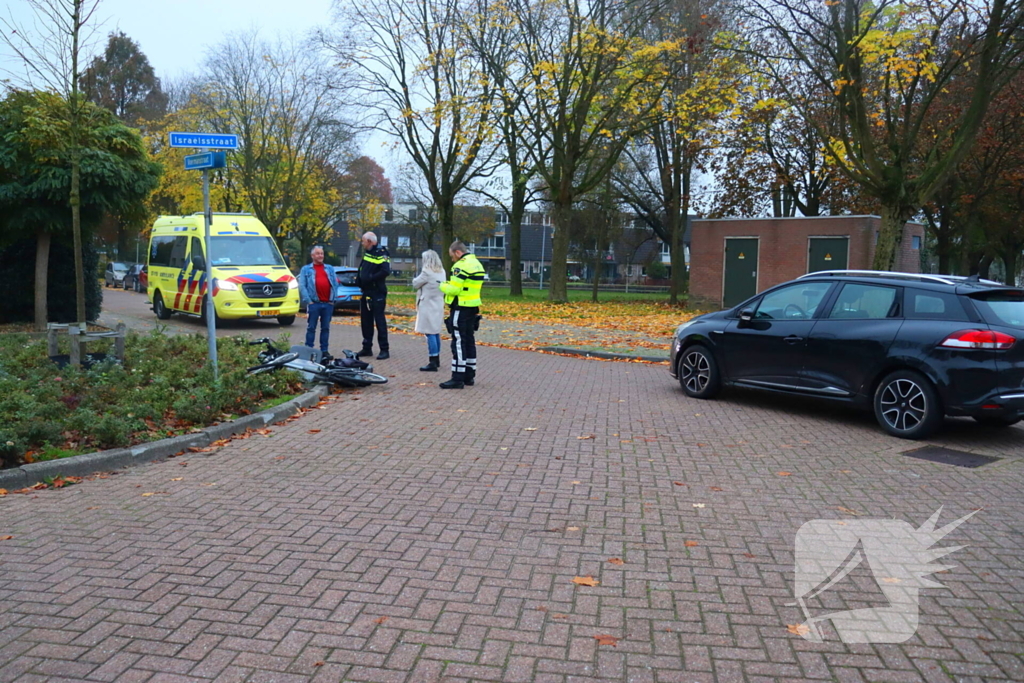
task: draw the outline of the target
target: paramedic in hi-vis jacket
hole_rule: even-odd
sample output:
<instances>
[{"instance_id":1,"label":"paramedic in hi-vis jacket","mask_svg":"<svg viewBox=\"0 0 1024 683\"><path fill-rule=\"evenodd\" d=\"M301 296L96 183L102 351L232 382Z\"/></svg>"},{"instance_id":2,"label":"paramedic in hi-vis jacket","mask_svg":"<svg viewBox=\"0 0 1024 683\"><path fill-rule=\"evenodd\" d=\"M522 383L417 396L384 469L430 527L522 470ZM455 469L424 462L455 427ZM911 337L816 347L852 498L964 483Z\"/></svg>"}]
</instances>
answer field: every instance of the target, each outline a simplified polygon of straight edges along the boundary
<instances>
[{"instance_id":1,"label":"paramedic in hi-vis jacket","mask_svg":"<svg viewBox=\"0 0 1024 683\"><path fill-rule=\"evenodd\" d=\"M453 261L451 277L439 286L445 297L445 303L450 305L450 316L445 320L448 331L451 335L452 375L450 380L440 384L442 389L457 389L474 385L477 363L475 332L479 324L479 314L481 303L481 291L485 277L484 268L474 254L468 252L466 245L458 240L450 245L449 253Z\"/></svg>"}]
</instances>

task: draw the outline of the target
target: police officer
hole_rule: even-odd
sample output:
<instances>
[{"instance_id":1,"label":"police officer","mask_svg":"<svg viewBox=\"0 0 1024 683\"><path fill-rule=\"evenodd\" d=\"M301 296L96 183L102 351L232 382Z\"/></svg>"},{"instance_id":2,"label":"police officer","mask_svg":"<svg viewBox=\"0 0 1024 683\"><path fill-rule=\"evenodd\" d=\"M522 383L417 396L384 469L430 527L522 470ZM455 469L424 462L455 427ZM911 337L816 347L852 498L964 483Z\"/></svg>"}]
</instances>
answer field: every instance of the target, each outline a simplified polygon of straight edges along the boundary
<instances>
[{"instance_id":1,"label":"police officer","mask_svg":"<svg viewBox=\"0 0 1024 683\"><path fill-rule=\"evenodd\" d=\"M357 276L357 282L363 294L360 307L362 338L362 349L356 356L372 356L374 327L376 326L378 344L380 352L376 359L381 360L389 358L389 344L385 314L387 290L385 282L391 271L389 254L386 247L379 246L377 236L372 232L367 232L362 235L361 242L363 249L363 256Z\"/></svg>"},{"instance_id":2,"label":"police officer","mask_svg":"<svg viewBox=\"0 0 1024 683\"><path fill-rule=\"evenodd\" d=\"M478 326L481 301L481 291L485 277L484 268L474 254L470 253L464 243L455 240L450 246L449 253L453 261L451 276L447 281L440 284L440 289L445 295L445 303L450 304L450 314L446 321L448 331L451 335L452 369L451 379L439 385L442 389L457 389L474 385L477 363L475 332Z\"/></svg>"}]
</instances>

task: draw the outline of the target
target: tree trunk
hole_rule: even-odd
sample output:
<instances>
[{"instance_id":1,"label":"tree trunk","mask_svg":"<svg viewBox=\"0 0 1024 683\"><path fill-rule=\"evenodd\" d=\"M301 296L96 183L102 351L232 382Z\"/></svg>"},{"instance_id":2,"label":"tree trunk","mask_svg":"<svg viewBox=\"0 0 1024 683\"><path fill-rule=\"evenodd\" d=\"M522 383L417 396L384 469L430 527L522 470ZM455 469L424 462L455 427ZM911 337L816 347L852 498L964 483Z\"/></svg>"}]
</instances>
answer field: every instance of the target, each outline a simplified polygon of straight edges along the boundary
<instances>
[{"instance_id":1,"label":"tree trunk","mask_svg":"<svg viewBox=\"0 0 1024 683\"><path fill-rule=\"evenodd\" d=\"M74 257L76 284L76 314L77 322L81 325L86 324L85 288L85 277L83 259L83 247L81 227L80 196L80 180L81 150L78 143L77 135L73 135L71 159L71 177L70 200L72 215L72 226L74 245Z\"/></svg>"},{"instance_id":2,"label":"tree trunk","mask_svg":"<svg viewBox=\"0 0 1024 683\"><path fill-rule=\"evenodd\" d=\"M51 242L51 233L44 229L38 229L37 235L34 292L34 323L36 331L45 331L48 320L48 264Z\"/></svg>"},{"instance_id":3,"label":"tree trunk","mask_svg":"<svg viewBox=\"0 0 1024 683\"><path fill-rule=\"evenodd\" d=\"M506 242L510 264L510 297L523 297L521 265L521 244L522 222L525 211L525 196L526 188L513 187L510 221L506 238Z\"/></svg>"},{"instance_id":4,"label":"tree trunk","mask_svg":"<svg viewBox=\"0 0 1024 683\"><path fill-rule=\"evenodd\" d=\"M1003 250L1001 256L1004 266L1005 273L1004 278L1004 283L1009 286L1016 286L1017 273L1018 269L1018 260L1020 252L1020 245L1011 245L1010 247Z\"/></svg>"},{"instance_id":5,"label":"tree trunk","mask_svg":"<svg viewBox=\"0 0 1024 683\"><path fill-rule=\"evenodd\" d=\"M671 213L668 217L671 230L670 258L672 271L670 284L669 301L670 305L678 305L680 296L682 294L686 268L685 263L685 244L684 239L689 210L690 196L690 170L686 169L681 178L681 185L678 206L673 202L667 207Z\"/></svg>"},{"instance_id":6,"label":"tree trunk","mask_svg":"<svg viewBox=\"0 0 1024 683\"><path fill-rule=\"evenodd\" d=\"M567 293L567 265L570 237L571 213L572 201L560 198L556 202L554 208L554 220L555 228L552 243L551 264L549 286L549 300L553 302L564 303L568 302Z\"/></svg>"},{"instance_id":7,"label":"tree trunk","mask_svg":"<svg viewBox=\"0 0 1024 683\"><path fill-rule=\"evenodd\" d=\"M896 259L899 246L902 240L904 227L913 212L904 207L883 203L880 230L875 248L872 267L874 270L891 271L896 267Z\"/></svg>"},{"instance_id":8,"label":"tree trunk","mask_svg":"<svg viewBox=\"0 0 1024 683\"><path fill-rule=\"evenodd\" d=\"M602 266L601 253L599 249L599 244L595 243L595 248L592 268L593 270L592 279L591 296L592 302L597 303L598 301L601 268Z\"/></svg>"},{"instance_id":9,"label":"tree trunk","mask_svg":"<svg viewBox=\"0 0 1024 683\"><path fill-rule=\"evenodd\" d=\"M449 247L456 238L454 230L454 200L450 199L443 199L437 203L438 207L443 244L442 247L441 255L445 268L450 271L452 265L452 261L449 251Z\"/></svg>"}]
</instances>

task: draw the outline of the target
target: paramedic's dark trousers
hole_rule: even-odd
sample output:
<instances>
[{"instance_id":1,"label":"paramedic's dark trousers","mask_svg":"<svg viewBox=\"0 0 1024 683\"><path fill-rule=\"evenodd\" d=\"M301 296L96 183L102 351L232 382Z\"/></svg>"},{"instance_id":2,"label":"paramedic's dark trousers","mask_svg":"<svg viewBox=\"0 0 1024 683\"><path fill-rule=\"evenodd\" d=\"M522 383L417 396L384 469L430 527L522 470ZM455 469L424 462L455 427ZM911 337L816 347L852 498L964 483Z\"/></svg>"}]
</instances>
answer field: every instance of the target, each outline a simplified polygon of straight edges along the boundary
<instances>
[{"instance_id":1,"label":"paramedic's dark trousers","mask_svg":"<svg viewBox=\"0 0 1024 683\"><path fill-rule=\"evenodd\" d=\"M386 295L364 295L360 305L362 343L364 349L371 349L373 344L374 327L376 326L379 351L384 352L389 350L387 325L385 317L386 301Z\"/></svg>"},{"instance_id":2,"label":"paramedic's dark trousers","mask_svg":"<svg viewBox=\"0 0 1024 683\"><path fill-rule=\"evenodd\" d=\"M456 306L451 309L449 320L449 332L452 336L451 342L452 366L453 378L473 380L476 372L477 362L477 357L475 341L475 331L479 308L474 306L470 308Z\"/></svg>"}]
</instances>

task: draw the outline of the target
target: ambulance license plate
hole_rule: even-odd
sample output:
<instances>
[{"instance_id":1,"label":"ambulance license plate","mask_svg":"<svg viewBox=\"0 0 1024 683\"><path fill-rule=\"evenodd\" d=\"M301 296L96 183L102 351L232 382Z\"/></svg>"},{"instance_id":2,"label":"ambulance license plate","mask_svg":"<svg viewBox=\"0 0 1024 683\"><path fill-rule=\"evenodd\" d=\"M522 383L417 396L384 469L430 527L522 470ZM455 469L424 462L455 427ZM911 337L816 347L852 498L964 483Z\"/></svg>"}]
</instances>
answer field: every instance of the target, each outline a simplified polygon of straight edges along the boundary
<instances>
[{"instance_id":1,"label":"ambulance license plate","mask_svg":"<svg viewBox=\"0 0 1024 683\"><path fill-rule=\"evenodd\" d=\"M275 309L269 310L263 310L257 311L258 317L275 317L279 315L279 310Z\"/></svg>"}]
</instances>

